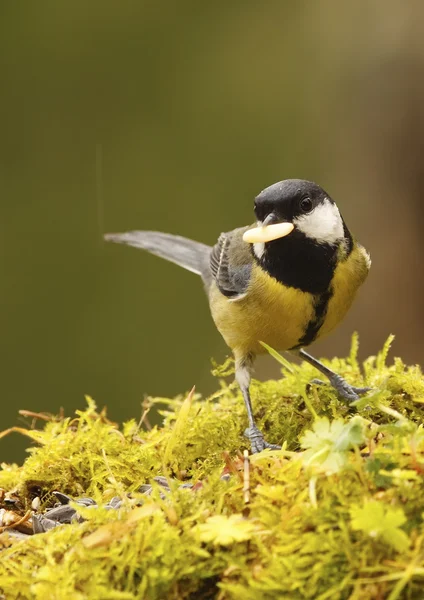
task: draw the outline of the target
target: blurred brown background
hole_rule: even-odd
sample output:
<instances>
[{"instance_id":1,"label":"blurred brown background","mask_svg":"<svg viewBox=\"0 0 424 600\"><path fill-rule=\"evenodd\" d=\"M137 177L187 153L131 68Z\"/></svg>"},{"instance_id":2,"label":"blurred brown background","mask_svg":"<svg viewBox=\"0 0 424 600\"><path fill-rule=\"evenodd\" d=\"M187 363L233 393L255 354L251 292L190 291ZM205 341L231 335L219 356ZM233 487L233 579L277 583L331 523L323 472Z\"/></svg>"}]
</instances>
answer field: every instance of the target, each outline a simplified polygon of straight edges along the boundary
<instances>
[{"instance_id":1,"label":"blurred brown background","mask_svg":"<svg viewBox=\"0 0 424 600\"><path fill-rule=\"evenodd\" d=\"M1 365L2 429L19 423L18 408L56 412L64 405L67 414L84 405L83 394L91 394L117 421L140 416L143 394L172 396L195 385L206 395L217 385L210 374L210 356L222 361L228 351L212 323L199 280L190 273L137 250L102 244L101 233L145 227L178 233L213 244L219 232L251 222L253 197L264 187L283 178L297 177L317 180L336 199L351 230L372 253L373 272L348 318L334 335L313 349L316 355L346 354L353 329L360 330L362 355L376 352L391 331L397 335L394 351L410 362L423 361L422 273L424 104L424 7L421 0L342 3L336 0L259 3L245 0L229 2L52 2L2 3L0 10L1 110L0 173ZM0 440L0 460L21 459L26 442L16 436ZM261 378L279 373L271 359L259 361Z\"/></svg>"}]
</instances>

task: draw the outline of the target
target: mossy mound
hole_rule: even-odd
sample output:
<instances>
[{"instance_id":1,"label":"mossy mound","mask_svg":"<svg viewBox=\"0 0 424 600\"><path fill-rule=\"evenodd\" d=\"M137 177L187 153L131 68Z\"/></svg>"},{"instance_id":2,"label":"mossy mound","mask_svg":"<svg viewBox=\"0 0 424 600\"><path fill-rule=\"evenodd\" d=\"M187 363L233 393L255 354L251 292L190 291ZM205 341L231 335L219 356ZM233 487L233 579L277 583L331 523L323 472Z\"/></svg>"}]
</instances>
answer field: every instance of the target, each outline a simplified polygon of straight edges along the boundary
<instances>
[{"instance_id":1,"label":"mossy mound","mask_svg":"<svg viewBox=\"0 0 424 600\"><path fill-rule=\"evenodd\" d=\"M133 420L118 428L88 399L88 408L72 417L48 420L43 430L20 430L38 443L22 466L3 465L0 474L0 508L10 509L10 495L22 514L29 513L34 496L41 497L40 513L54 503L51 492L57 490L75 497L91 496L99 506L77 508L85 522L62 525L47 532L16 541L5 531L0 536L0 596L8 599L100 600L225 599L265 600L277 598L325 600L350 599L422 599L424 595L424 429L424 379L418 367L406 367L399 358L390 366L385 365L390 341L378 355L365 360L362 373L356 358L357 341L354 337L350 357L326 362L354 385L369 385L375 391L354 404L357 411L349 411L330 388L306 385L317 374L310 365L291 366L280 381L255 382L252 389L255 412L268 441L283 444L282 451L266 451L247 460L242 453L246 445L242 434L247 425L243 402L235 386L221 383L221 390L205 401L192 394L172 400L150 399L150 404L166 403L163 426L147 429ZM139 489L159 474L168 478L169 490L153 482L153 492L148 496ZM107 510L104 505L114 496L120 496L123 502L118 510Z\"/></svg>"}]
</instances>

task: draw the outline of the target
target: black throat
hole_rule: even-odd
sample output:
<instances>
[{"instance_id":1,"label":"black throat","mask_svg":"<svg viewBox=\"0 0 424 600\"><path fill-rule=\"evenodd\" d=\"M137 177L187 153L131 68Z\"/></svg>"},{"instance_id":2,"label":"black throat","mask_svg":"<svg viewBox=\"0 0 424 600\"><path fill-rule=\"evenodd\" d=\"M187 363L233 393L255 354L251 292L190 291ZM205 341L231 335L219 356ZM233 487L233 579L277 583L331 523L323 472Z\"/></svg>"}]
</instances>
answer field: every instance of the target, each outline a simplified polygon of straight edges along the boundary
<instances>
[{"instance_id":1,"label":"black throat","mask_svg":"<svg viewBox=\"0 0 424 600\"><path fill-rule=\"evenodd\" d=\"M295 288L313 295L314 315L308 324L302 337L292 349L307 346L315 340L324 321L326 316L329 302L333 294L332 282L339 252L339 245L319 244L307 237L302 233L297 231L284 238L268 243L262 257L259 261L262 267L271 276L284 285Z\"/></svg>"},{"instance_id":2,"label":"black throat","mask_svg":"<svg viewBox=\"0 0 424 600\"><path fill-rule=\"evenodd\" d=\"M286 237L267 243L262 257L258 260L262 268L271 276L284 285L317 295L323 294L329 291L336 266L339 249L339 245L319 244L297 230Z\"/></svg>"}]
</instances>

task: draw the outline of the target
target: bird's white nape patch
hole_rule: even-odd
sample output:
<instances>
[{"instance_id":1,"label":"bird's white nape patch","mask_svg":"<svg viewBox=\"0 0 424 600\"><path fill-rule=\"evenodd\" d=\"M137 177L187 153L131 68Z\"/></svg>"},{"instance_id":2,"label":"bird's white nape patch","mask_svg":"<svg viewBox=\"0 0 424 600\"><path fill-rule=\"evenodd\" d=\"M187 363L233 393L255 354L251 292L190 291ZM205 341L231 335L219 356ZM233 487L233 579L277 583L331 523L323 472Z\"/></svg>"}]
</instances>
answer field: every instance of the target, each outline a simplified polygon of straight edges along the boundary
<instances>
[{"instance_id":1,"label":"bird's white nape patch","mask_svg":"<svg viewBox=\"0 0 424 600\"><path fill-rule=\"evenodd\" d=\"M264 254L265 250L265 243L263 242L257 242L253 244L253 249L255 256L259 259L257 260L261 260Z\"/></svg>"},{"instance_id":2,"label":"bird's white nape patch","mask_svg":"<svg viewBox=\"0 0 424 600\"><path fill-rule=\"evenodd\" d=\"M309 214L302 215L293 220L295 227L300 230L303 234L319 243L324 243L333 244L344 238L344 230L342 218L336 205L326 197L323 202L317 205L315 209Z\"/></svg>"},{"instance_id":3,"label":"bird's white nape patch","mask_svg":"<svg viewBox=\"0 0 424 600\"><path fill-rule=\"evenodd\" d=\"M362 254L363 254L368 271L369 270L371 266L372 263L370 255L366 249L362 246L359 246L359 249Z\"/></svg>"}]
</instances>

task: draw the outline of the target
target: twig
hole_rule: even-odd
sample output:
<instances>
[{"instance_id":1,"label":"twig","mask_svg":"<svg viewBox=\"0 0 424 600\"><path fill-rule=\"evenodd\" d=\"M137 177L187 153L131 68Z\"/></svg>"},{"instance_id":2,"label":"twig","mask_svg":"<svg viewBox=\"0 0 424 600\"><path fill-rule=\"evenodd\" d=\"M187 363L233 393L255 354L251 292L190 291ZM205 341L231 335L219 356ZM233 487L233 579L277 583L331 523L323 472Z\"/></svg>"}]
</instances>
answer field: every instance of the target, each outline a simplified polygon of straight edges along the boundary
<instances>
[{"instance_id":1,"label":"twig","mask_svg":"<svg viewBox=\"0 0 424 600\"><path fill-rule=\"evenodd\" d=\"M244 503L247 505L250 501L250 463L248 450L244 450L244 486L243 484Z\"/></svg>"}]
</instances>

